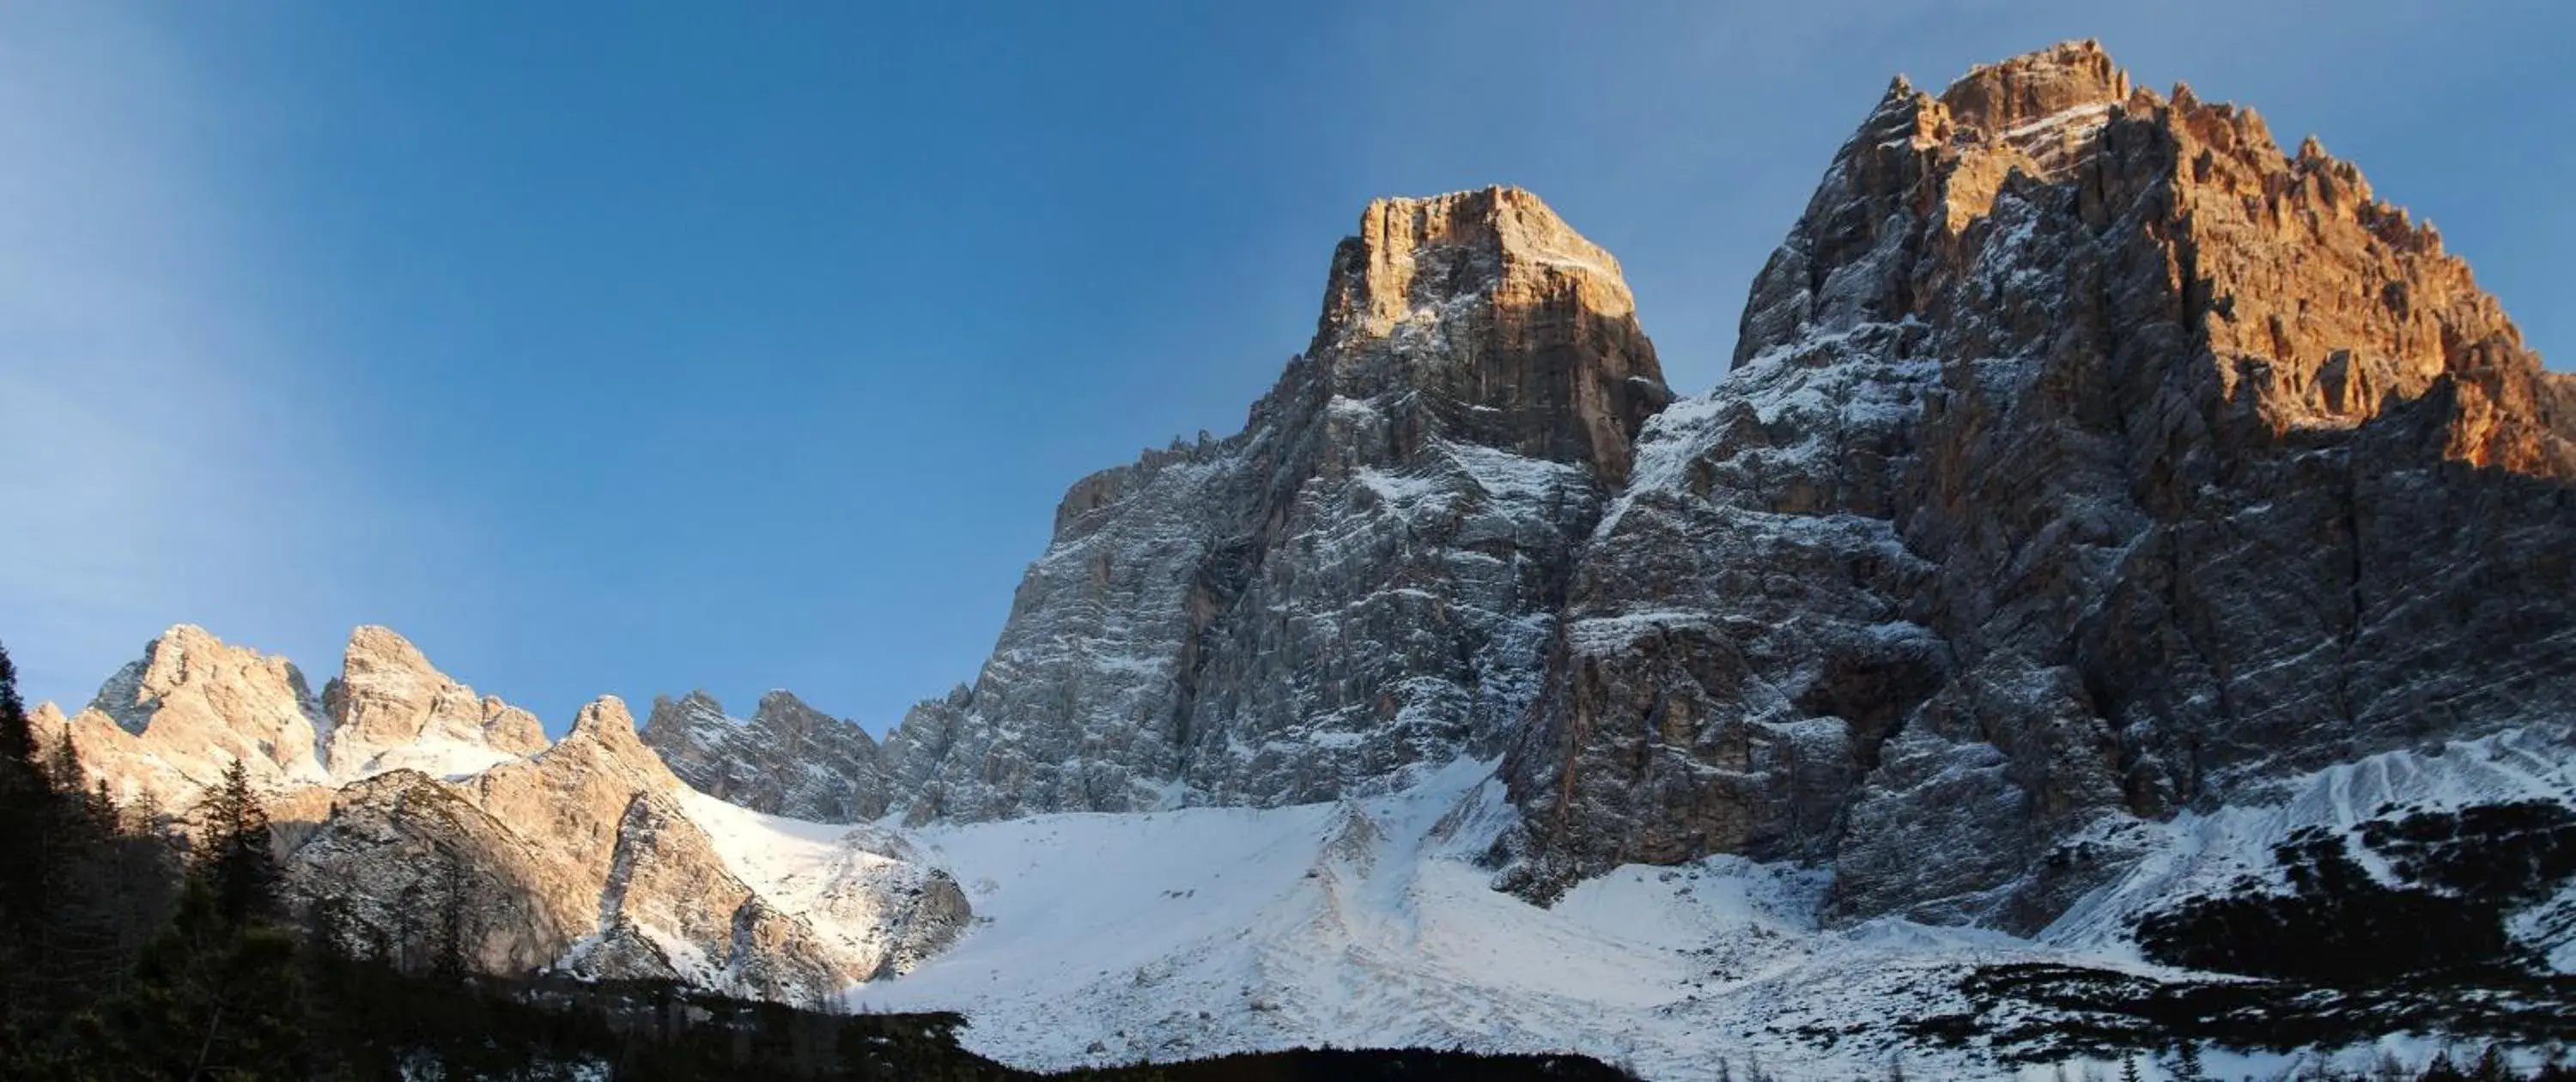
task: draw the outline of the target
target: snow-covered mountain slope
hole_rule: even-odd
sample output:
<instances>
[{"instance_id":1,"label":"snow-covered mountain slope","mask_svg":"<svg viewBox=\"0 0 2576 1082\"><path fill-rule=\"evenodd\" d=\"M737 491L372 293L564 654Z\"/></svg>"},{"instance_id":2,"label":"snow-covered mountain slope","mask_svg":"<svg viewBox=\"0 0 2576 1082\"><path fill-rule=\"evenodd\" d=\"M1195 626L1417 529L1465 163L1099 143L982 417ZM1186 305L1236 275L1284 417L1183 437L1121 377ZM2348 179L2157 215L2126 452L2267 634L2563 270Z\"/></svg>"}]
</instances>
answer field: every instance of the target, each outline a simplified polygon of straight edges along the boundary
<instances>
[{"instance_id":1,"label":"snow-covered mountain slope","mask_svg":"<svg viewBox=\"0 0 2576 1082\"><path fill-rule=\"evenodd\" d=\"M1547 908L1492 890L1477 858L1513 819L1488 761L1463 760L1398 795L1270 809L1198 808L1149 813L1044 815L1002 822L939 825L916 832L919 852L966 883L977 917L957 947L902 977L861 986L848 999L863 1009L959 1009L973 1022L965 1038L978 1052L1031 1068L1180 1058L1309 1044L1579 1051L1635 1066L1648 1078L1706 1079L1720 1058L1794 1079L1874 1076L1900 1058L1917 1077L1994 1077L2012 1072L1988 1045L1940 1048L1902 1030L1903 1022L1974 1012L1960 982L1984 967L2047 963L2174 980L2205 977L2146 961L2130 934L2139 917L2194 895L2229 893L2270 867L2272 849L2306 829L2352 832L2394 808L2451 809L2533 800L2576 808L2569 732L2509 733L2425 752L2393 752L2292 779L2285 801L2180 818L2128 843L2140 856L2133 875L2086 898L2038 937L1880 919L1840 928L1823 922L1829 869L1716 855L1672 866L1626 865L1578 884Z\"/></svg>"},{"instance_id":2,"label":"snow-covered mountain slope","mask_svg":"<svg viewBox=\"0 0 2576 1082\"><path fill-rule=\"evenodd\" d=\"M2112 835L2087 840L2142 854L2121 878L2087 897L2039 935L2045 941L2081 948L2116 948L2129 943L2140 917L2194 897L2227 897L2291 889L2277 848L2301 832L2320 831L2344 843L2376 881L2397 886L2409 879L2361 839L2372 824L2425 813L2453 813L2468 809L2542 805L2576 811L2576 727L2563 723L2522 727L2485 737L2447 742L2422 751L2385 752L2288 779L2276 800L2184 813L2168 821L2128 826ZM2559 916L2569 896L2561 891L2552 902L2528 907L2512 932L2563 973L2576 973L2568 947L2576 941L2576 928ZM2494 854L2518 862L2521 854Z\"/></svg>"}]
</instances>

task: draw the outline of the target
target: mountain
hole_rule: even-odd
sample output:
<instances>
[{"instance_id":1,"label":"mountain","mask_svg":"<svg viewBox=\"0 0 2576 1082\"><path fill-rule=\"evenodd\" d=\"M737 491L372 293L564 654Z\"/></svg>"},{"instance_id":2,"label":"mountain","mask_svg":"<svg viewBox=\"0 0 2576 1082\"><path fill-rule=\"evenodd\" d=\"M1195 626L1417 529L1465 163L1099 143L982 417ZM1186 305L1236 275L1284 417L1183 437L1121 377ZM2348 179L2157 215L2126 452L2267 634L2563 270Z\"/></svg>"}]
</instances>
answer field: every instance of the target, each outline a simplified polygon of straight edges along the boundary
<instances>
[{"instance_id":1,"label":"mountain","mask_svg":"<svg viewBox=\"0 0 2576 1082\"><path fill-rule=\"evenodd\" d=\"M701 690L676 699L656 698L641 736L679 778L695 790L758 812L815 822L852 824L884 815L887 801L878 745L859 725L822 714L785 690L774 690L763 696L748 722L727 716L721 704Z\"/></svg>"},{"instance_id":2,"label":"mountain","mask_svg":"<svg viewBox=\"0 0 2576 1082\"><path fill-rule=\"evenodd\" d=\"M410 766L432 774L470 774L509 760L538 753L548 746L541 724L532 714L494 697L482 697L434 669L417 648L390 629L369 626L355 630L344 653L342 675L325 686L322 698L329 717L328 763L335 778L350 779Z\"/></svg>"},{"instance_id":3,"label":"mountain","mask_svg":"<svg viewBox=\"0 0 2576 1082\"><path fill-rule=\"evenodd\" d=\"M1935 98L1898 81L1836 157L1806 212L1756 280L1729 378L1657 417L1640 442L1636 474L1578 561L1541 704L1504 769L1527 828L1506 848L1514 884L1538 897L1624 861L1674 862L1716 852L1834 864L1831 913L2038 929L2142 854L2138 823L2278 796L2283 780L2327 765L2576 715L2576 380L2548 373L2433 230L2374 198L2358 172L2309 142L2285 156L2252 111L2138 88L2088 41L1977 69Z\"/></svg>"},{"instance_id":4,"label":"mountain","mask_svg":"<svg viewBox=\"0 0 2576 1082\"><path fill-rule=\"evenodd\" d=\"M142 657L113 673L86 708L67 719L50 703L39 706L35 719L39 733L63 733L91 773L113 782L118 796L126 800L149 799L168 806L185 802L220 779L231 762L243 762L254 782L268 788L327 783L319 746L331 723L302 673L287 661L223 643L201 628L178 624L153 641Z\"/></svg>"},{"instance_id":5,"label":"mountain","mask_svg":"<svg viewBox=\"0 0 2576 1082\"><path fill-rule=\"evenodd\" d=\"M1747 299L1732 373L1718 388L1654 411L1629 453L1556 455L1518 429L1441 427L1505 399L1551 403L1558 431L1585 429L1583 400L1516 390L1531 368L1478 334L1405 331L1513 294L1487 273L1415 275L1377 291L1365 271L1443 250L1428 222L1521 199L1498 191L1374 205L1336 258L1321 333L1236 437L1158 453L1075 486L978 682L916 708L885 746L892 803L969 883L997 926L864 1002L969 1010L991 1054L1042 1064L1189 1055L1300 1039L1560 1048L1613 1027L1638 1046L1573 1045L1680 1076L1747 1047L1844 1074L1922 1045L1893 1021L1936 1022L1994 1056L2088 1032L2169 1041L2178 1017L2239 1041L2359 1039L2405 1030L2531 1034L2569 1021L2443 1012L2483 997L2419 982L2521 980L2563 1003L2576 949L2576 724L2576 380L2546 372L2461 260L2312 139L2285 154L2253 111L2135 87L2094 42L2070 43L1974 70L1935 96L1897 79L1842 149ZM1386 482L1452 476L1367 425L1334 435L1361 479L1266 449L1392 402L1431 402L1420 428L1462 468L1496 446L1572 481L1510 528L1520 589L1470 594L1480 548L1457 524L1509 486ZM1610 342L1642 341L1607 260L1503 230L1467 266L1584 264L1573 302ZM1357 341L1396 349L1404 383L1331 390ZM1598 388L1639 351L1574 348ZM1088 886L1104 866L1163 886Z\"/></svg>"},{"instance_id":6,"label":"mountain","mask_svg":"<svg viewBox=\"0 0 2576 1082\"><path fill-rule=\"evenodd\" d=\"M68 736L87 775L183 829L201 793L237 758L267 799L291 896L306 913L328 906L354 950L387 950L415 965L451 919L472 966L505 975L551 970L598 978L678 979L716 990L796 1002L818 1002L853 983L902 971L954 940L971 915L962 892L947 874L923 865L904 839L867 826L835 826L766 817L692 791L641 740L622 702L606 696L583 708L565 739L548 745L534 716L453 681L392 630L362 626L351 636L340 673L317 699L293 665L181 625L108 681L95 704L72 719L40 706L34 723L47 740Z\"/></svg>"},{"instance_id":7,"label":"mountain","mask_svg":"<svg viewBox=\"0 0 2576 1082\"><path fill-rule=\"evenodd\" d=\"M1577 546L1630 470L1632 436L1670 398L1615 262L1525 191L1493 188L1435 198L1374 202L1333 257L1317 333L1233 437L1176 445L1076 482L1056 510L1053 541L1024 577L994 653L970 690L915 708L885 743L886 770L908 822L971 821L1050 811L1132 811L1211 803L1268 806L1398 790L1462 754L1495 754L1528 708Z\"/></svg>"},{"instance_id":8,"label":"mountain","mask_svg":"<svg viewBox=\"0 0 2576 1082\"><path fill-rule=\"evenodd\" d=\"M740 721L704 692L657 700L642 734L616 698L595 700L551 746L532 716L457 683L390 630L362 627L319 696L288 663L174 627L75 717L39 710L94 777L176 813L236 759L270 798L294 898L416 967L444 921L485 971L676 979L759 998L968 1013L970 1047L1014 1065L1051 1068L1329 1044L1579 1051L1669 1078L1772 1066L1790 1077L1991 1076L2016 1063L2212 1041L2255 1050L2224 1073L2288 1075L2287 1048L2457 1037L2531 1039L2576 1028L2576 387L2544 369L2464 263L2312 140L2285 154L2252 111L2138 87L2091 41L1978 67L1934 96L1897 79L1834 157L1805 212L1756 278L1727 380L1674 401L1614 260L1516 188L1373 202L1331 260L1317 333L1233 436L1176 444L1073 484L976 680L914 707L882 743L777 691Z\"/></svg>"}]
</instances>

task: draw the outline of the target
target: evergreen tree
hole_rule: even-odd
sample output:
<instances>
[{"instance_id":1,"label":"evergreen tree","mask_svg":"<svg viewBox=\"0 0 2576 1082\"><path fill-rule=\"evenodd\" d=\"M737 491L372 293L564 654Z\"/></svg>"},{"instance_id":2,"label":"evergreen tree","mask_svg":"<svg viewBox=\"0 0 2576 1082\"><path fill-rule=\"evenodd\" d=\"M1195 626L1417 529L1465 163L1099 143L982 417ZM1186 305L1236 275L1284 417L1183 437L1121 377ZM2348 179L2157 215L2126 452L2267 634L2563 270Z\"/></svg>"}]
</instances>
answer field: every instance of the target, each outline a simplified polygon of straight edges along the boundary
<instances>
[{"instance_id":1,"label":"evergreen tree","mask_svg":"<svg viewBox=\"0 0 2576 1082\"><path fill-rule=\"evenodd\" d=\"M2174 1077L2180 1082L2206 1082L2207 1077L2203 1070L2200 1054L2194 1041L2184 1040L2177 1045Z\"/></svg>"},{"instance_id":2,"label":"evergreen tree","mask_svg":"<svg viewBox=\"0 0 2576 1082\"><path fill-rule=\"evenodd\" d=\"M38 746L17 689L14 665L0 647L0 1063L44 1028L51 1000L46 986L48 931L52 907L48 892L49 869L55 855L49 836L56 820L58 798L38 756Z\"/></svg>"},{"instance_id":3,"label":"evergreen tree","mask_svg":"<svg viewBox=\"0 0 2576 1082\"><path fill-rule=\"evenodd\" d=\"M2519 1077L2511 1066L2501 1045L2491 1042L2485 1048L2476 1064L2470 1071L2471 1077L2479 1082L2512 1082Z\"/></svg>"},{"instance_id":4,"label":"evergreen tree","mask_svg":"<svg viewBox=\"0 0 2576 1082\"><path fill-rule=\"evenodd\" d=\"M50 822L55 793L37 758L37 745L15 684L15 670L4 648L0 648L0 969L6 969L10 1004L20 1003L13 980L24 972L38 940L44 906L45 829Z\"/></svg>"},{"instance_id":5,"label":"evergreen tree","mask_svg":"<svg viewBox=\"0 0 2576 1082\"><path fill-rule=\"evenodd\" d=\"M2468 1082L2468 1075L2459 1068L2446 1048L2436 1053L2420 1077L2423 1082Z\"/></svg>"},{"instance_id":6,"label":"evergreen tree","mask_svg":"<svg viewBox=\"0 0 2576 1082\"><path fill-rule=\"evenodd\" d=\"M441 908L435 933L432 972L440 980L461 982L468 974L466 955L470 930L468 926L472 901L470 882L463 863L455 853L443 850L441 854L439 899Z\"/></svg>"},{"instance_id":7,"label":"evergreen tree","mask_svg":"<svg viewBox=\"0 0 2576 1082\"><path fill-rule=\"evenodd\" d=\"M304 974L294 933L280 925L279 872L271 847L269 821L238 760L204 799L204 843L188 872L170 924L144 948L129 987L109 1005L90 1045L123 1076L185 1079L285 1079L306 1077Z\"/></svg>"},{"instance_id":8,"label":"evergreen tree","mask_svg":"<svg viewBox=\"0 0 2576 1082\"><path fill-rule=\"evenodd\" d=\"M183 1079L285 1079L302 1077L303 983L292 935L279 927L230 921L211 875L192 875L182 892L171 926L145 948L131 988L108 1008L97 1043L103 1059L135 1077Z\"/></svg>"},{"instance_id":9,"label":"evergreen tree","mask_svg":"<svg viewBox=\"0 0 2576 1082\"><path fill-rule=\"evenodd\" d=\"M205 802L203 813L206 851L199 867L225 921L236 926L269 921L279 915L278 887L282 876L273 851L269 820L259 797L250 786L246 766L236 758Z\"/></svg>"}]
</instances>

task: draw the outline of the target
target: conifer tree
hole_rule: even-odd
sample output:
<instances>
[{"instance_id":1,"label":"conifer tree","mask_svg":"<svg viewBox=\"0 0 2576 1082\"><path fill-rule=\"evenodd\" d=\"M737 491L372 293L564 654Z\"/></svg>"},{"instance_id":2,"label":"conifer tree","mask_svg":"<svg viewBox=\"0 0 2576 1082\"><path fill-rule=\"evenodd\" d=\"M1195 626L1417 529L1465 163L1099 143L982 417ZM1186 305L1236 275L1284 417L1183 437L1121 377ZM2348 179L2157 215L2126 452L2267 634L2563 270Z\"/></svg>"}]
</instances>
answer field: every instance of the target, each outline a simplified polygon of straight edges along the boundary
<instances>
[{"instance_id":1,"label":"conifer tree","mask_svg":"<svg viewBox=\"0 0 2576 1082\"><path fill-rule=\"evenodd\" d=\"M2511 1082L2518 1077L2509 1062L2502 1046L2496 1043L2488 1043L2470 1074L2479 1082Z\"/></svg>"},{"instance_id":2,"label":"conifer tree","mask_svg":"<svg viewBox=\"0 0 2576 1082\"><path fill-rule=\"evenodd\" d=\"M2459 1068L2447 1048L2437 1052L2420 1077L2423 1082L2467 1082L2468 1075Z\"/></svg>"},{"instance_id":3,"label":"conifer tree","mask_svg":"<svg viewBox=\"0 0 2576 1082\"><path fill-rule=\"evenodd\" d=\"M2206 1082L2207 1077L2204 1072L2200 1054L2195 1041L2184 1040L2177 1045L2174 1077L2181 1082Z\"/></svg>"},{"instance_id":4,"label":"conifer tree","mask_svg":"<svg viewBox=\"0 0 2576 1082\"><path fill-rule=\"evenodd\" d=\"M245 765L236 758L204 804L206 852L200 866L225 921L236 926L269 921L278 915L280 871L272 847L269 819L256 792L251 788Z\"/></svg>"},{"instance_id":5,"label":"conifer tree","mask_svg":"<svg viewBox=\"0 0 2576 1082\"><path fill-rule=\"evenodd\" d=\"M38 758L38 747L16 686L16 672L4 648L0 648L0 1026L20 1032L34 1025L40 995L47 916L48 832L54 821L56 794Z\"/></svg>"},{"instance_id":6,"label":"conifer tree","mask_svg":"<svg viewBox=\"0 0 2576 1082\"><path fill-rule=\"evenodd\" d=\"M435 933L432 972L443 981L462 981L468 974L466 958L472 893L464 865L455 853L442 850L440 869L440 915Z\"/></svg>"},{"instance_id":7,"label":"conifer tree","mask_svg":"<svg viewBox=\"0 0 2576 1082\"><path fill-rule=\"evenodd\" d=\"M96 1042L104 1058L136 1077L286 1079L306 1075L304 978L294 934L280 925L279 873L271 845L268 819L243 765L237 760L203 801L204 839L197 859L189 869L171 923L143 949L130 988L110 1005Z\"/></svg>"}]
</instances>

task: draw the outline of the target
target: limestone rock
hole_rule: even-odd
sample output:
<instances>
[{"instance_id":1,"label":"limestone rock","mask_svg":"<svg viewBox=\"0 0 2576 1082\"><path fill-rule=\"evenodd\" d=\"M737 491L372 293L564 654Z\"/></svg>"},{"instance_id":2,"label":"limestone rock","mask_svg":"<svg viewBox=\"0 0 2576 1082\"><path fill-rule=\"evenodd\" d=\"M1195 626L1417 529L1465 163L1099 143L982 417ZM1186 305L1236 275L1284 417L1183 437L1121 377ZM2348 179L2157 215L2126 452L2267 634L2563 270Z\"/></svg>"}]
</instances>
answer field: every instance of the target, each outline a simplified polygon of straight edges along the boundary
<instances>
[{"instance_id":1,"label":"limestone rock","mask_svg":"<svg viewBox=\"0 0 2576 1082\"><path fill-rule=\"evenodd\" d=\"M1635 430L1669 396L1616 264L1525 191L1495 188L1438 197L1376 201L1334 256L1317 334L1232 438L1175 445L1075 483L1056 512L1054 542L1026 574L995 652L969 693L914 711L886 744L886 769L910 820L992 818L1039 811L1148 809L1187 803L1279 804L1390 790L1472 749L1495 750L1526 709L1568 568L1606 493L1627 478Z\"/></svg>"},{"instance_id":2,"label":"limestone rock","mask_svg":"<svg viewBox=\"0 0 2576 1082\"><path fill-rule=\"evenodd\" d=\"M495 697L478 697L472 689L437 671L413 644L388 628L364 625L353 632L344 653L342 675L325 686L323 700L332 722L327 761L334 776L349 780L405 766L443 775L469 774L514 757L532 755L547 746L542 727L534 716Z\"/></svg>"},{"instance_id":3,"label":"limestone rock","mask_svg":"<svg viewBox=\"0 0 2576 1082\"><path fill-rule=\"evenodd\" d=\"M204 788L218 781L234 760L243 762L254 786L275 792L328 780L316 755L317 734L329 725L301 672L284 659L226 644L199 627L178 624L146 645L144 657L121 668L82 712L61 723L39 722L40 733L67 727L85 771L126 800L147 798L175 811L194 804ZM52 708L44 716L58 719L61 711Z\"/></svg>"},{"instance_id":4,"label":"limestone rock","mask_svg":"<svg viewBox=\"0 0 2576 1082\"><path fill-rule=\"evenodd\" d=\"M353 949L371 950L380 939L406 967L426 968L451 905L463 922L461 956L478 971L508 974L529 972L553 964L595 924L597 902L546 851L531 846L456 786L413 770L398 769L353 782L332 793L324 813L295 834L287 862L290 894L305 908L328 903L338 907L339 932ZM291 821L274 807L273 819Z\"/></svg>"},{"instance_id":5,"label":"limestone rock","mask_svg":"<svg viewBox=\"0 0 2576 1082\"><path fill-rule=\"evenodd\" d=\"M1833 162L1805 214L1755 282L1730 378L1649 424L1634 473L1575 572L1544 697L1504 767L1526 828L1500 848L1505 883L1544 897L1571 878L1627 860L1676 861L1714 852L1836 862L1835 912L2037 927L2117 861L2062 844L2087 827L2260 795L2289 772L2562 715L2576 703L2576 590L2566 540L2576 534L2576 420L2568 378L2546 374L2464 265L2312 142L2285 156L2251 111L2138 89L2089 41L1975 70L1936 98L1898 81Z\"/></svg>"},{"instance_id":6,"label":"limestone rock","mask_svg":"<svg viewBox=\"0 0 2576 1082\"><path fill-rule=\"evenodd\" d=\"M869 977L900 970L945 946L965 923L962 902L929 890L947 877L870 850L888 848L876 834L853 839L820 873L842 888L839 898L827 887L798 911L743 878L738 862L755 858L724 853L689 808L690 792L639 739L622 701L605 696L584 707L567 737L534 757L503 763L461 782L443 782L409 769L376 775L342 788L324 821L306 831L289 858L292 877L308 903L336 897L352 904L346 916L381 941L418 943L423 908L438 912L452 892L449 867L464 869L470 894L469 956L491 972L521 972L546 965L600 978L666 978L760 998L809 1003Z\"/></svg>"},{"instance_id":7,"label":"limestone rock","mask_svg":"<svg viewBox=\"0 0 2576 1082\"><path fill-rule=\"evenodd\" d=\"M291 665L180 626L110 681L95 706L70 719L47 703L30 718L45 740L69 737L86 773L131 800L147 800L182 817L236 757L248 764L268 806L292 901L351 949L390 951L403 966L428 967L453 929L461 960L480 971L511 974L556 967L601 977L668 977L735 994L811 1003L867 978L900 972L953 942L971 916L952 879L922 863L903 840L869 827L832 842L766 827L749 812L706 807L639 738L622 702L605 697L583 708L565 739L548 747L534 717L450 680L391 630L359 628L322 706ZM772 696L756 725L791 737L838 725L785 696ZM345 777L334 782L315 755L323 733ZM801 846L783 871L771 851ZM779 752L790 757L809 745L789 741ZM720 843L708 821L731 833Z\"/></svg>"},{"instance_id":8,"label":"limestone rock","mask_svg":"<svg viewBox=\"0 0 2576 1082\"><path fill-rule=\"evenodd\" d=\"M885 813L887 800L877 744L860 725L823 714L782 689L765 694L748 722L729 717L718 702L701 690L675 700L657 697L642 733L643 743L655 750L679 778L698 791L755 811L816 822L849 823L875 819Z\"/></svg>"}]
</instances>

